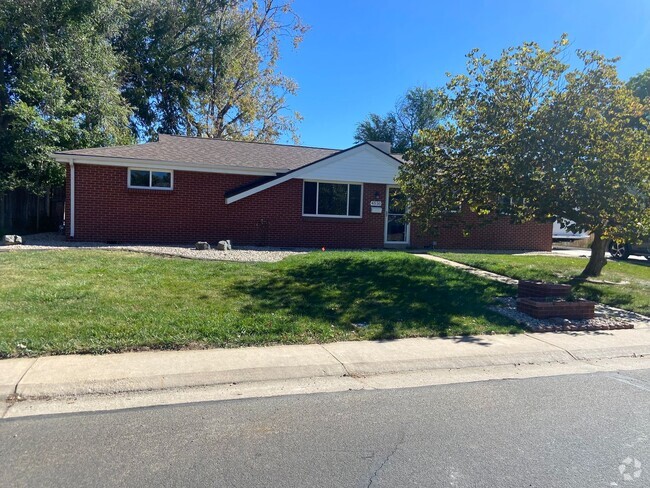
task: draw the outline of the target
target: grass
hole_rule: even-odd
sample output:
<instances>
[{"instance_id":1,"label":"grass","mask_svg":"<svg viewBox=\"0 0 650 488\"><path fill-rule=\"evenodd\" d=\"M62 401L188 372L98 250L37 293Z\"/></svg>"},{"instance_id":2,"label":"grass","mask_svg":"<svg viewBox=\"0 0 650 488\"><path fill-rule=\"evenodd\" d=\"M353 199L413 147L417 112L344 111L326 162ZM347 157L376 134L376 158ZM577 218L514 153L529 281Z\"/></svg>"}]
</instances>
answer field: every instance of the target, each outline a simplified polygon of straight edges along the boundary
<instances>
[{"instance_id":1,"label":"grass","mask_svg":"<svg viewBox=\"0 0 650 488\"><path fill-rule=\"evenodd\" d=\"M517 279L541 280L556 283L569 283L574 286L573 291L574 295L647 315L650 315L650 264L646 261L608 262L599 278L584 282L576 279L588 262L585 258L573 258L557 256L522 256L502 254L448 253L434 253L448 259Z\"/></svg>"},{"instance_id":2,"label":"grass","mask_svg":"<svg viewBox=\"0 0 650 488\"><path fill-rule=\"evenodd\" d=\"M194 261L122 252L70 251L0 253L0 357L32 356L45 354L96 353L153 348L166 349L215 346L224 347L281 343L307 343L351 339L389 339L401 337L463 335L490 332L516 332L520 329L511 321L486 309L494 297L511 293L510 287L472 276L449 267L398 252L323 252L289 258L279 263L245 263Z\"/></svg>"}]
</instances>

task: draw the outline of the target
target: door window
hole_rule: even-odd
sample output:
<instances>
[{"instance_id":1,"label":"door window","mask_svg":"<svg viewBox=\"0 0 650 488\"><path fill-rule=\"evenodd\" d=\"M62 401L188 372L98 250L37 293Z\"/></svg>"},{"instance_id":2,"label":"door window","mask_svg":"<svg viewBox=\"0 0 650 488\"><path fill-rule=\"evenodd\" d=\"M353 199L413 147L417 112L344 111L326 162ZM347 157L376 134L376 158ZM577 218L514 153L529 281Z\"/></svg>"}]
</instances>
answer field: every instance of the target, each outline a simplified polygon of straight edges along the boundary
<instances>
[{"instance_id":1,"label":"door window","mask_svg":"<svg viewBox=\"0 0 650 488\"><path fill-rule=\"evenodd\" d=\"M406 204L405 199L398 187L388 187L388 197L386 219L386 242L401 243L408 242L408 224L405 219L404 215L406 211Z\"/></svg>"}]
</instances>

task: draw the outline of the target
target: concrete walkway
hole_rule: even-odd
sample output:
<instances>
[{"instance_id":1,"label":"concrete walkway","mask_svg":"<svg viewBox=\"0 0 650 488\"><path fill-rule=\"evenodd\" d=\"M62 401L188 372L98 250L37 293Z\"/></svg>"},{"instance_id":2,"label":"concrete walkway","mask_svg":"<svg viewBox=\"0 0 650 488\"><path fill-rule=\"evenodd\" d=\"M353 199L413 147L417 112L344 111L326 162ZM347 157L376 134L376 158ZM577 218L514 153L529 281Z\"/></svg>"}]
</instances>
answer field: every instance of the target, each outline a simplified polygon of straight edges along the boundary
<instances>
[{"instance_id":1,"label":"concrete walkway","mask_svg":"<svg viewBox=\"0 0 650 488\"><path fill-rule=\"evenodd\" d=\"M440 257L441 256L436 256L425 253L414 253L415 256L425 259L437 262L459 269L461 269L473 275L507 284L516 286L518 284L518 280L512 278L487 271L476 268Z\"/></svg>"},{"instance_id":2,"label":"concrete walkway","mask_svg":"<svg viewBox=\"0 0 650 488\"><path fill-rule=\"evenodd\" d=\"M308 378L339 377L368 377L390 373L425 372L435 375L435 371L507 365L564 364L614 358L650 357L650 329L580 333L560 333L476 336L448 338L420 338L378 342L370 341L355 341L323 344L179 351L154 351L101 355L74 355L0 360L0 393L10 404L16 400L45 399L193 387Z\"/></svg>"}]
</instances>

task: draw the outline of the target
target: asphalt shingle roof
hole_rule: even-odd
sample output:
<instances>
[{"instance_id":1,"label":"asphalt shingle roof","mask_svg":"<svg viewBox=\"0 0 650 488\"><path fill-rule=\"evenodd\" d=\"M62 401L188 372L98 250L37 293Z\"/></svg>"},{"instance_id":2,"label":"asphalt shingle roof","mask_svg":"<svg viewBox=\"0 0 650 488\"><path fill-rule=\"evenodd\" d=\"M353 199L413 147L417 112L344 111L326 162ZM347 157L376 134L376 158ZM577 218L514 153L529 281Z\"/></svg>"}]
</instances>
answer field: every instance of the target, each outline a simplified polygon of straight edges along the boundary
<instances>
[{"instance_id":1,"label":"asphalt shingle roof","mask_svg":"<svg viewBox=\"0 0 650 488\"><path fill-rule=\"evenodd\" d=\"M136 145L93 148L65 151L54 153L64 155L165 161L183 163L200 163L216 165L277 170L293 170L340 152L341 150L301 146L248 142L166 135L160 134L159 141Z\"/></svg>"}]
</instances>

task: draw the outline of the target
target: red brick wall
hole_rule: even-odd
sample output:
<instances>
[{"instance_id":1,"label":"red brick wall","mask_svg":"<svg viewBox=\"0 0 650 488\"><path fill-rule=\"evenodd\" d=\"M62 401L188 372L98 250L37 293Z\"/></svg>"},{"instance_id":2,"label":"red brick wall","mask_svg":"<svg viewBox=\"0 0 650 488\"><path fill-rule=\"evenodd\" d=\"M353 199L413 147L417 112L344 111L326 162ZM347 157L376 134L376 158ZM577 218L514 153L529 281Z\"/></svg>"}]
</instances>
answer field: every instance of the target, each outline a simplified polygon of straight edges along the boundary
<instances>
[{"instance_id":1,"label":"red brick wall","mask_svg":"<svg viewBox=\"0 0 650 488\"><path fill-rule=\"evenodd\" d=\"M128 189L127 184L127 168L89 165L75 165L75 240L84 241L146 242L153 243L192 243L202 239L212 243L224 239L231 239L234 245L376 248L384 246L384 214L370 214L370 203L377 191L385 205L385 185L364 184L362 218L323 218L302 216L302 180L291 180L231 204L225 205L225 192L256 180L255 176L175 171L173 191L138 189ZM442 234L437 238L438 247L454 247L448 244L464 244L455 247L477 247L512 249L550 249L551 226L538 226L532 234L527 226L515 226L500 222L490 231L487 227L468 238L456 239L455 231ZM418 236L415 230L412 234L413 244L418 246L431 245L431 236ZM69 200L65 206L69 217Z\"/></svg>"},{"instance_id":2,"label":"red brick wall","mask_svg":"<svg viewBox=\"0 0 650 488\"><path fill-rule=\"evenodd\" d=\"M453 215L448 223L439 224L435 232L424 234L414 227L411 233L412 245L420 247L429 247L434 241L436 249L470 249L552 251L552 223L542 223L532 222L516 225L511 223L510 218L504 215L496 219L485 220L468 211L464 210L459 216ZM461 220L464 225L456 225Z\"/></svg>"}]
</instances>

